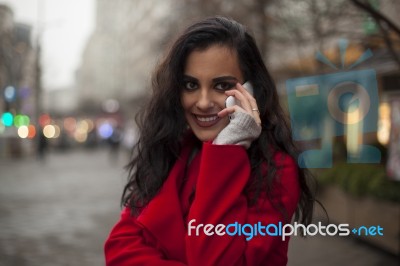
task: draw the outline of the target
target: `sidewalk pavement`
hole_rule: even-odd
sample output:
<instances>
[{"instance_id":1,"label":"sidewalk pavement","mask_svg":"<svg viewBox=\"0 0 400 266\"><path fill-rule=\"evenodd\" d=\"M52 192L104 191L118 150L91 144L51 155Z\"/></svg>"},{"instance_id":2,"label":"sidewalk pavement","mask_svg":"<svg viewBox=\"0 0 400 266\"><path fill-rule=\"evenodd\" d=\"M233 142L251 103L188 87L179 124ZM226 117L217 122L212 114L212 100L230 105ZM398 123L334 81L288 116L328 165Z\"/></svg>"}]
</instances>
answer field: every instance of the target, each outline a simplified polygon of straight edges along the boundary
<instances>
[{"instance_id":1,"label":"sidewalk pavement","mask_svg":"<svg viewBox=\"0 0 400 266\"><path fill-rule=\"evenodd\" d=\"M75 150L65 153L51 153L45 162L29 159L0 161L0 266L16 265L21 266L63 266L76 265L83 266L104 265L103 252L103 243L111 228L119 217L119 201L126 178L126 173L122 170L125 157L121 153L119 160L111 160L107 150ZM390 266L399 265L399 258L381 251L349 237L310 237L306 239L299 237L292 237L289 249L289 266L311 265L370 266L381 265Z\"/></svg>"},{"instance_id":2,"label":"sidewalk pavement","mask_svg":"<svg viewBox=\"0 0 400 266\"><path fill-rule=\"evenodd\" d=\"M400 266L400 258L380 250L354 237L343 237L337 236L333 237L329 236L315 236L304 238L297 236L290 239L288 266L302 266L306 265L327 266L393 266Z\"/></svg>"}]
</instances>

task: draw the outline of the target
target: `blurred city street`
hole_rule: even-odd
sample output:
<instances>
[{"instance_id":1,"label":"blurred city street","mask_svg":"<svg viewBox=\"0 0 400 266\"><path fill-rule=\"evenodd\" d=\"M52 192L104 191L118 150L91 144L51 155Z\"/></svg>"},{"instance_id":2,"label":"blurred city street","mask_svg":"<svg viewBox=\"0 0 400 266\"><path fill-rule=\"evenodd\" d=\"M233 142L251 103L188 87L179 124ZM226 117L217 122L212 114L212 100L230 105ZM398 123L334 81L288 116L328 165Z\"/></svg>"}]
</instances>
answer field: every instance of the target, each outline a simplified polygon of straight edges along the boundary
<instances>
[{"instance_id":1,"label":"blurred city street","mask_svg":"<svg viewBox=\"0 0 400 266\"><path fill-rule=\"evenodd\" d=\"M31 158L17 161L0 161L0 259L0 265L28 265L32 266L37 265L104 265L103 252L103 243L111 228L119 216L119 200L123 183L126 177L121 165L109 160L108 150L98 152L74 150L70 153L60 153L50 154L44 163Z\"/></svg>"},{"instance_id":2,"label":"blurred city street","mask_svg":"<svg viewBox=\"0 0 400 266\"><path fill-rule=\"evenodd\" d=\"M83 266L104 265L103 248L104 241L119 215L119 201L126 174L123 169L125 154L120 153L117 160L111 160L109 150L104 149L88 150L81 149L63 153L50 152L44 162L29 158L19 160L3 159L0 163L0 266L16 265L21 266L55 266L78 265ZM312 265L348 265L357 266L398 265L397 258L349 237L310 237L305 240L299 237L292 237L289 253L289 266Z\"/></svg>"}]
</instances>

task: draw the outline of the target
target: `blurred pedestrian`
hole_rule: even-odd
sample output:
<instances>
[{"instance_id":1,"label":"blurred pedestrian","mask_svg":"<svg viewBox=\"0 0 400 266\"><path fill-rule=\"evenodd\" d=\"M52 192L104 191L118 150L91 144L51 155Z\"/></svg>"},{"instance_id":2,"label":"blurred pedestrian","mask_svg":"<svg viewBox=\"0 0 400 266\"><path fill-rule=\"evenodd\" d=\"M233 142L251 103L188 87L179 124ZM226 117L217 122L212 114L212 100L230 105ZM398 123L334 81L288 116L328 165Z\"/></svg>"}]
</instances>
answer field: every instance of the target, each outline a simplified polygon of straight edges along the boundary
<instances>
[{"instance_id":1,"label":"blurred pedestrian","mask_svg":"<svg viewBox=\"0 0 400 266\"><path fill-rule=\"evenodd\" d=\"M174 43L153 76L153 97L141 114L138 122L140 134L130 166L130 179L123 192L123 209L121 218L112 230L105 244L106 265L287 265L288 241L275 236L254 233L249 241L249 231L228 236L226 226L230 224L242 225L290 223L293 214L296 220L308 226L311 221L315 196L307 185L304 169L299 169L296 163L298 154L291 138L291 133L280 105L276 88L267 70L254 40L244 26L231 19L220 17L212 17L194 24L186 29ZM252 83L254 92L250 93L241 85L247 81ZM225 106L228 96L233 96L235 100L232 107Z\"/></svg>"},{"instance_id":2,"label":"blurred pedestrian","mask_svg":"<svg viewBox=\"0 0 400 266\"><path fill-rule=\"evenodd\" d=\"M118 158L120 146L122 138L122 130L120 126L118 126L114 128L112 133L110 137L108 139L108 143L110 147L109 158L110 156L110 161L114 162L114 163L118 161Z\"/></svg>"},{"instance_id":3,"label":"blurred pedestrian","mask_svg":"<svg viewBox=\"0 0 400 266\"><path fill-rule=\"evenodd\" d=\"M38 137L37 153L38 157L41 161L44 161L45 159L48 146L48 141L43 132L43 130L39 130Z\"/></svg>"}]
</instances>

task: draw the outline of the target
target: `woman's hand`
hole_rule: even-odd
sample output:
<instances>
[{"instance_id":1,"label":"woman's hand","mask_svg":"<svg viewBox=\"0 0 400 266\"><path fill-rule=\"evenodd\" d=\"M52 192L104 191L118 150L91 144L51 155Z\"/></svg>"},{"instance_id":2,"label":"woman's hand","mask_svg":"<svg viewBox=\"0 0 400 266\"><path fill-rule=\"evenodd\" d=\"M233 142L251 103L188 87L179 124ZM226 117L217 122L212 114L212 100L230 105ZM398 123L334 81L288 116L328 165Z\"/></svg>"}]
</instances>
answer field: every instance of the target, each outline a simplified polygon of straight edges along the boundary
<instances>
[{"instance_id":1,"label":"woman's hand","mask_svg":"<svg viewBox=\"0 0 400 266\"><path fill-rule=\"evenodd\" d=\"M218 115L220 117L224 117L228 115L231 115L236 112L244 112L250 115L251 115L258 125L261 125L260 113L258 109L257 103L254 97L239 83L236 84L236 89L226 91L225 93L229 98L229 96L233 96L234 97L240 101L240 107L239 105L235 105L231 107L228 107L219 112Z\"/></svg>"},{"instance_id":2,"label":"woman's hand","mask_svg":"<svg viewBox=\"0 0 400 266\"><path fill-rule=\"evenodd\" d=\"M227 96L233 96L240 101L240 105L235 105L224 109L218 113L218 116L223 117L230 115L231 119L229 124L219 133L213 142L213 144L221 145L228 144L241 145L248 149L253 141L258 138L261 133L261 120L256 101L252 95L244 89L241 84L237 84L235 90L230 90L225 92Z\"/></svg>"}]
</instances>

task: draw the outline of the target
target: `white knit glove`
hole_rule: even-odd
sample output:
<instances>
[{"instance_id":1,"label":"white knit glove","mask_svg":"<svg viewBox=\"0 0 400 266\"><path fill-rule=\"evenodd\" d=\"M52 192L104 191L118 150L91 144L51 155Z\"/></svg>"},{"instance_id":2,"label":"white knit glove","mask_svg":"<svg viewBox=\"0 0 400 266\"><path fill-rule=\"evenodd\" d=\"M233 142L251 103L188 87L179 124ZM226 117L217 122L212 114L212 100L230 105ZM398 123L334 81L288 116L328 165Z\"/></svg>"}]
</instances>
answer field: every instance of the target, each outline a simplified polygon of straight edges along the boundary
<instances>
[{"instance_id":1,"label":"white knit glove","mask_svg":"<svg viewBox=\"0 0 400 266\"><path fill-rule=\"evenodd\" d=\"M237 145L241 145L248 149L253 141L259 137L261 133L261 126L257 124L252 116L244 112L235 112L231 119L229 124L220 132L214 140L212 144L221 145L225 145L230 144Z\"/></svg>"}]
</instances>

